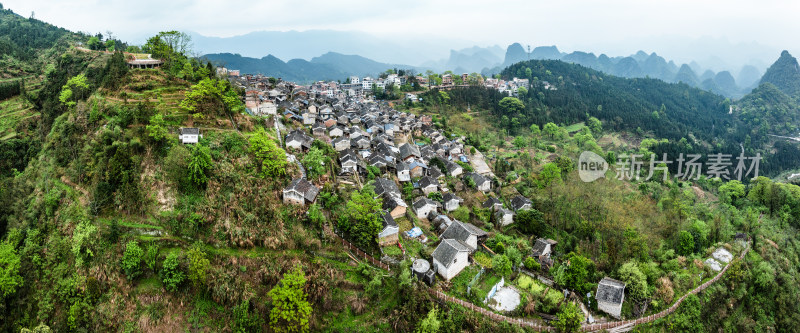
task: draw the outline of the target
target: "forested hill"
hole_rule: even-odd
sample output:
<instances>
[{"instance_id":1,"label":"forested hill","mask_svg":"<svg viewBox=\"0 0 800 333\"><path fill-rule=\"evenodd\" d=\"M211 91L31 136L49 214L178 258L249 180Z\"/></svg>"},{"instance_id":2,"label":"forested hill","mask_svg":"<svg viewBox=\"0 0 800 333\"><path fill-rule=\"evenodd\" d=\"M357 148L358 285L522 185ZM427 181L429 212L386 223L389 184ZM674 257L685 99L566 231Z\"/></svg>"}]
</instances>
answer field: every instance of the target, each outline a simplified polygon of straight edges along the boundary
<instances>
[{"instance_id":1,"label":"forested hill","mask_svg":"<svg viewBox=\"0 0 800 333\"><path fill-rule=\"evenodd\" d=\"M80 35L33 18L25 18L8 9L4 9L0 3L0 50L2 74L7 77L20 72L30 72L34 71L24 63L30 62L38 56L40 51L56 49L51 55L58 54L68 47L70 42L76 40Z\"/></svg>"},{"instance_id":2,"label":"forested hill","mask_svg":"<svg viewBox=\"0 0 800 333\"><path fill-rule=\"evenodd\" d=\"M508 95L478 86L447 91L449 103L463 107L471 106L489 110L498 125L513 135L523 134L533 123L541 127L550 122L560 125L569 125L587 121L592 116L602 121L604 128L637 136L669 140L652 146L652 152L671 154L690 153L705 155L711 153L739 154L743 145L750 155L760 152L764 158L761 165L762 174L776 175L782 171L796 168L800 161L800 146L792 142L777 140L767 134L789 135L797 133L797 119L800 115L797 101L769 83L764 84L736 103L718 95L680 83L668 83L658 79L640 78L628 79L610 75L579 65L550 60L534 60L513 64L501 73L504 79L528 78L532 87L519 93L519 103L500 103ZM426 103L441 103L441 98L435 91L422 96Z\"/></svg>"},{"instance_id":3,"label":"forested hill","mask_svg":"<svg viewBox=\"0 0 800 333\"><path fill-rule=\"evenodd\" d=\"M534 60L515 64L502 71L503 78L528 78L532 88L519 96L526 108L517 112L498 110L512 122L515 117L521 125L526 126L534 123L541 126L548 122L560 124L570 124L586 120L587 115L597 117L605 123L607 128L619 131L636 131L640 129L657 137L678 140L692 136L710 143L723 134L732 124L733 118L728 113L729 102L724 97L683 84L673 84L655 79L640 78L632 79L616 77L578 65L571 64L560 61Z\"/></svg>"},{"instance_id":4,"label":"forested hill","mask_svg":"<svg viewBox=\"0 0 800 333\"><path fill-rule=\"evenodd\" d=\"M772 65L768 69L762 78L760 83L770 83L774 85L779 89L785 93L796 97L800 97L800 67L796 58L793 57L789 52L784 50L777 61Z\"/></svg>"}]
</instances>

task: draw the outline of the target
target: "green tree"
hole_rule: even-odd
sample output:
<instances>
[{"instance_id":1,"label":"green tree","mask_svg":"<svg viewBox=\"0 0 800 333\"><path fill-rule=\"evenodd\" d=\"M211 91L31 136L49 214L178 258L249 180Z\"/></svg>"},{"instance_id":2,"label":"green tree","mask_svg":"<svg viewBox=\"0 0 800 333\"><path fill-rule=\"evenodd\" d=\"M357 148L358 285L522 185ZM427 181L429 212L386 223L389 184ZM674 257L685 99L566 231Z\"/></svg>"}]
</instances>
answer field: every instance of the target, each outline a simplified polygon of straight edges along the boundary
<instances>
[{"instance_id":1,"label":"green tree","mask_svg":"<svg viewBox=\"0 0 800 333\"><path fill-rule=\"evenodd\" d=\"M20 258L13 245L6 241L1 243L0 244L0 292L4 298L16 292L18 288L23 286L24 281L20 273Z\"/></svg>"},{"instance_id":2,"label":"green tree","mask_svg":"<svg viewBox=\"0 0 800 333\"><path fill-rule=\"evenodd\" d=\"M149 123L146 127L148 134L154 141L158 143L162 143L170 137L170 133L167 128L167 124L162 114L156 114L150 118Z\"/></svg>"},{"instance_id":3,"label":"green tree","mask_svg":"<svg viewBox=\"0 0 800 333\"><path fill-rule=\"evenodd\" d=\"M325 155L323 151L315 147L311 147L308 152L304 157L302 161L303 162L303 166L307 169L309 178L313 178L318 177L325 174L331 162L329 158Z\"/></svg>"},{"instance_id":4,"label":"green tree","mask_svg":"<svg viewBox=\"0 0 800 333\"><path fill-rule=\"evenodd\" d=\"M514 222L518 229L524 233L540 236L543 236L546 230L547 225L544 219L544 214L538 210L534 209L530 209L517 212L514 216Z\"/></svg>"},{"instance_id":5,"label":"green tree","mask_svg":"<svg viewBox=\"0 0 800 333\"><path fill-rule=\"evenodd\" d=\"M533 135L537 136L541 134L541 130L539 126L537 124L534 124L530 125L530 130L532 134Z\"/></svg>"},{"instance_id":6,"label":"green tree","mask_svg":"<svg viewBox=\"0 0 800 333\"><path fill-rule=\"evenodd\" d=\"M80 74L69 79L66 84L62 88L59 97L59 101L64 105L68 107L74 107L78 101L86 97L90 89L89 85L88 85L86 76L84 74Z\"/></svg>"},{"instance_id":7,"label":"green tree","mask_svg":"<svg viewBox=\"0 0 800 333\"><path fill-rule=\"evenodd\" d=\"M173 251L167 256L162 264L162 268L160 274L162 281L165 287L169 291L176 291L177 289L184 280L185 276L183 272L180 268L180 263L178 253Z\"/></svg>"},{"instance_id":8,"label":"green tree","mask_svg":"<svg viewBox=\"0 0 800 333\"><path fill-rule=\"evenodd\" d=\"M626 283L625 291L632 300L642 300L647 298L648 285L646 276L641 272L636 262L631 261L624 264L619 268L618 273L620 280Z\"/></svg>"},{"instance_id":9,"label":"green tree","mask_svg":"<svg viewBox=\"0 0 800 333\"><path fill-rule=\"evenodd\" d=\"M691 233L685 230L681 230L679 234L678 241L678 247L677 252L681 255L687 256L693 253L695 248L694 238Z\"/></svg>"},{"instance_id":10,"label":"green tree","mask_svg":"<svg viewBox=\"0 0 800 333\"><path fill-rule=\"evenodd\" d=\"M286 175L287 160L285 151L277 146L274 140L271 139L264 130L259 130L254 135L249 138L251 152L255 157L259 164L259 175L264 178L271 177L278 177Z\"/></svg>"},{"instance_id":11,"label":"green tree","mask_svg":"<svg viewBox=\"0 0 800 333\"><path fill-rule=\"evenodd\" d=\"M244 107L236 92L232 90L229 82L225 80L218 80L209 78L205 78L191 87L179 105L188 112L212 115L227 115L242 112Z\"/></svg>"},{"instance_id":12,"label":"green tree","mask_svg":"<svg viewBox=\"0 0 800 333\"><path fill-rule=\"evenodd\" d=\"M309 332L309 322L312 312L312 308L310 304L307 300L307 296L304 290L305 289L306 279L303 271L300 266L295 266L292 270L284 274L283 278L273 289L268 292L268 296L272 299L272 309L270 313L270 326L277 332Z\"/></svg>"},{"instance_id":13,"label":"green tree","mask_svg":"<svg viewBox=\"0 0 800 333\"><path fill-rule=\"evenodd\" d=\"M528 269L532 271L538 271L541 267L541 265L532 257L526 257L524 262L524 266Z\"/></svg>"},{"instance_id":14,"label":"green tree","mask_svg":"<svg viewBox=\"0 0 800 333\"><path fill-rule=\"evenodd\" d=\"M309 209L307 213L309 220L314 226L321 227L325 223L326 219L320 206L316 202L310 205Z\"/></svg>"},{"instance_id":15,"label":"green tree","mask_svg":"<svg viewBox=\"0 0 800 333\"><path fill-rule=\"evenodd\" d=\"M539 188L546 188L551 184L555 182L560 182L562 179L561 173L561 169L554 163L551 162L544 165L542 170L539 174L537 183Z\"/></svg>"},{"instance_id":16,"label":"green tree","mask_svg":"<svg viewBox=\"0 0 800 333\"><path fill-rule=\"evenodd\" d=\"M512 271L512 263L510 259L506 255L502 254L497 254L492 259L492 269L498 274L506 277L510 275Z\"/></svg>"},{"instance_id":17,"label":"green tree","mask_svg":"<svg viewBox=\"0 0 800 333\"><path fill-rule=\"evenodd\" d=\"M359 191L352 192L350 199L346 205L346 216L350 226L339 226L349 232L355 243L361 246L366 246L371 244L376 238L382 228L381 219L382 200L374 193L374 189L370 186L366 186Z\"/></svg>"},{"instance_id":18,"label":"green tree","mask_svg":"<svg viewBox=\"0 0 800 333\"><path fill-rule=\"evenodd\" d=\"M206 256L205 252L201 249L199 244L195 244L188 252L187 258L188 260L188 279L196 286L204 284L206 280L207 271L210 265L210 260Z\"/></svg>"},{"instance_id":19,"label":"green tree","mask_svg":"<svg viewBox=\"0 0 800 333\"><path fill-rule=\"evenodd\" d=\"M97 230L97 227L87 220L79 222L78 224L73 232L72 241L72 252L75 258L75 265L81 267L86 259L92 258L94 254L92 249L94 241L94 237Z\"/></svg>"},{"instance_id":20,"label":"green tree","mask_svg":"<svg viewBox=\"0 0 800 333\"><path fill-rule=\"evenodd\" d=\"M441 326L441 322L437 319L437 310L434 306L428 313L426 317L419 322L416 332L419 333L435 333L439 331Z\"/></svg>"},{"instance_id":21,"label":"green tree","mask_svg":"<svg viewBox=\"0 0 800 333\"><path fill-rule=\"evenodd\" d=\"M524 110L525 106L523 102L517 98L513 97L504 97L499 103L500 108L504 115L515 115L522 112Z\"/></svg>"},{"instance_id":22,"label":"green tree","mask_svg":"<svg viewBox=\"0 0 800 333\"><path fill-rule=\"evenodd\" d=\"M522 136L516 136L513 141L514 146L518 149L520 149L524 148L528 146L528 139Z\"/></svg>"},{"instance_id":23,"label":"green tree","mask_svg":"<svg viewBox=\"0 0 800 333\"><path fill-rule=\"evenodd\" d=\"M673 315L669 317L669 325L668 327L670 331L683 332L705 332L702 322L702 310L699 297L695 294L691 294L685 298L681 305Z\"/></svg>"},{"instance_id":24,"label":"green tree","mask_svg":"<svg viewBox=\"0 0 800 333\"><path fill-rule=\"evenodd\" d=\"M116 41L112 39L110 39L105 42L105 47L106 51L113 52L116 50Z\"/></svg>"},{"instance_id":25,"label":"green tree","mask_svg":"<svg viewBox=\"0 0 800 333\"><path fill-rule=\"evenodd\" d=\"M594 264L591 260L571 251L565 258L565 259L556 269L554 276L557 283L569 289L577 291L580 294L584 294L591 289L591 283L590 279L594 277Z\"/></svg>"},{"instance_id":26,"label":"green tree","mask_svg":"<svg viewBox=\"0 0 800 333\"><path fill-rule=\"evenodd\" d=\"M191 188L191 181L188 172L189 167L188 164L191 158L191 152L183 145L175 145L170 148L168 153L162 164L168 179L181 190L187 190Z\"/></svg>"},{"instance_id":27,"label":"green tree","mask_svg":"<svg viewBox=\"0 0 800 333\"><path fill-rule=\"evenodd\" d=\"M139 245L135 240L131 240L126 244L126 248L122 260L121 265L126 275L131 280L135 279L139 275L141 274L140 266L144 253L143 249Z\"/></svg>"},{"instance_id":28,"label":"green tree","mask_svg":"<svg viewBox=\"0 0 800 333\"><path fill-rule=\"evenodd\" d=\"M193 148L188 165L188 173L190 181L196 186L203 188L207 184L209 175L213 164L209 147L200 144L196 144Z\"/></svg>"},{"instance_id":29,"label":"green tree","mask_svg":"<svg viewBox=\"0 0 800 333\"><path fill-rule=\"evenodd\" d=\"M557 135L559 131L559 126L551 122L549 122L543 126L543 132L549 136L552 139Z\"/></svg>"},{"instance_id":30,"label":"green tree","mask_svg":"<svg viewBox=\"0 0 800 333\"><path fill-rule=\"evenodd\" d=\"M724 184L719 187L719 198L721 202L728 204L734 204L737 199L744 197L745 193L745 187L740 181L736 180L731 180Z\"/></svg>"},{"instance_id":31,"label":"green tree","mask_svg":"<svg viewBox=\"0 0 800 333\"><path fill-rule=\"evenodd\" d=\"M573 302L568 302L562 306L561 309L557 315L557 320L552 324L556 328L558 332L576 332L580 330L581 324L584 320L583 314Z\"/></svg>"},{"instance_id":32,"label":"green tree","mask_svg":"<svg viewBox=\"0 0 800 333\"><path fill-rule=\"evenodd\" d=\"M522 260L522 254L512 242L508 247L506 247L504 251L504 255L507 256L512 265L517 267L521 264Z\"/></svg>"},{"instance_id":33,"label":"green tree","mask_svg":"<svg viewBox=\"0 0 800 333\"><path fill-rule=\"evenodd\" d=\"M594 135L600 135L602 132L602 124L600 120L594 117L590 117L588 121L587 120L587 125Z\"/></svg>"},{"instance_id":34,"label":"green tree","mask_svg":"<svg viewBox=\"0 0 800 333\"><path fill-rule=\"evenodd\" d=\"M94 36L93 36L91 37L90 37L86 44L89 50L100 50L103 44L102 43L98 37Z\"/></svg>"}]
</instances>

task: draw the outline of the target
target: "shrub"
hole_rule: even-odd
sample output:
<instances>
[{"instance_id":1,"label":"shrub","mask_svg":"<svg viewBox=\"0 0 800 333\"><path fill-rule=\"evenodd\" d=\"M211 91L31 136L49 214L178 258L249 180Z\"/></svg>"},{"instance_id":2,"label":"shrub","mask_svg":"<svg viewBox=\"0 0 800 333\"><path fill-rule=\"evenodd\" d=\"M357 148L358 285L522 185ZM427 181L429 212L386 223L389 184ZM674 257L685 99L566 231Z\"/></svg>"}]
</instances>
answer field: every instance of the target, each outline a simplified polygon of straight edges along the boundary
<instances>
[{"instance_id":1,"label":"shrub","mask_svg":"<svg viewBox=\"0 0 800 333\"><path fill-rule=\"evenodd\" d=\"M524 266L530 270L535 271L537 271L541 269L541 265L532 257L527 257L524 262Z\"/></svg>"},{"instance_id":2,"label":"shrub","mask_svg":"<svg viewBox=\"0 0 800 333\"><path fill-rule=\"evenodd\" d=\"M121 265L127 277L132 280L136 278L141 272L140 269L140 265L144 252L138 244L137 242L132 240L126 244L126 249L123 256L122 260Z\"/></svg>"},{"instance_id":3,"label":"shrub","mask_svg":"<svg viewBox=\"0 0 800 333\"><path fill-rule=\"evenodd\" d=\"M175 291L183 281L185 277L184 273L180 269L180 264L177 252L172 252L167 256L162 265L162 268L160 274L163 283L165 287L168 291Z\"/></svg>"}]
</instances>

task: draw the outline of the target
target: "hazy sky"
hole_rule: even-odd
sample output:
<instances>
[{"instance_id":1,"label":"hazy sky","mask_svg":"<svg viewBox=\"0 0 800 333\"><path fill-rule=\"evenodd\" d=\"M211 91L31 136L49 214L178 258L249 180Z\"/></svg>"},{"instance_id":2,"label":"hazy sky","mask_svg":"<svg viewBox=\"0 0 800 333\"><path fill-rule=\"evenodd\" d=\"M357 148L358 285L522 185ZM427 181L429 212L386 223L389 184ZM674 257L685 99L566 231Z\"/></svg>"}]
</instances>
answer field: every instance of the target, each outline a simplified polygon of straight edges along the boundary
<instances>
[{"instance_id":1,"label":"hazy sky","mask_svg":"<svg viewBox=\"0 0 800 333\"><path fill-rule=\"evenodd\" d=\"M661 40L684 40L708 37L734 44L755 42L775 50L800 49L796 35L800 30L800 1L786 0L671 0L667 1L631 0L569 0L479 1L469 0L447 1L414 0L406 1L344 0L326 1L273 0L269 1L149 0L64 0L54 1L32 0L1 1L4 6L24 16L34 12L37 18L69 29L95 33L109 31L124 40L140 43L148 36L162 30L194 31L207 36L231 36L259 30L299 30L318 29L355 30L386 36L434 36L486 45L507 45L512 42L534 45L556 45L567 51L578 49L613 55L622 55L651 46L641 44Z\"/></svg>"}]
</instances>

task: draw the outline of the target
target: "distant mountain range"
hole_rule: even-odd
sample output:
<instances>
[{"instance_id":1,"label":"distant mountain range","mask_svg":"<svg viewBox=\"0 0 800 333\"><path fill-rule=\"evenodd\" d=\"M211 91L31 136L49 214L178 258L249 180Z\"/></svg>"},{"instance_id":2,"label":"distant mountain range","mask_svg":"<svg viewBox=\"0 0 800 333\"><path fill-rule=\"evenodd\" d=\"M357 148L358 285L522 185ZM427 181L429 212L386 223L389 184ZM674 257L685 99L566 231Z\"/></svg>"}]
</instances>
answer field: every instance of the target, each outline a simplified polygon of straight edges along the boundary
<instances>
[{"instance_id":1,"label":"distant mountain range","mask_svg":"<svg viewBox=\"0 0 800 333\"><path fill-rule=\"evenodd\" d=\"M380 63L358 55L348 55L332 52L328 52L318 57L313 57L310 62L302 59L293 59L285 62L270 54L260 59L247 57L236 54L227 53L209 54L202 56L214 63L233 69L237 69L244 73L261 74L281 78L285 80L302 83L307 83L322 80L329 81L344 80L349 76L355 75L360 77L367 76L374 76L391 68L417 70L409 66Z\"/></svg>"},{"instance_id":2,"label":"distant mountain range","mask_svg":"<svg viewBox=\"0 0 800 333\"><path fill-rule=\"evenodd\" d=\"M680 64L653 53L639 51L628 56L610 57L604 54L596 55L590 52L577 51L566 53L559 50L557 46L538 46L529 51L519 43L513 43L504 50L499 46L481 47L475 46L456 50L451 48L448 56L430 60L441 53L441 46L434 47L435 51L426 52L422 51L431 49L431 45L420 42L410 46L403 42L391 42L363 33L320 30L321 31L256 32L240 36L225 38L208 37L197 35L193 36L196 48L203 50L246 50L245 55L226 53L211 53L205 55L208 59L231 68L250 73L259 73L305 83L320 80L343 80L348 76L376 75L390 68L412 69L421 72L429 69L439 72L450 70L456 73L468 73L477 72L487 75L497 74L504 68L518 62L531 59L542 60L560 60L581 65L610 74L627 78L644 77L658 78L667 82L683 82L690 86L707 90L729 97L740 98L759 84L763 71L754 65L745 65L736 71L726 70L716 72L702 66L696 61ZM375 57L385 59L406 59L408 64L421 64L416 66L377 61ZM259 59L247 55L265 53L270 55ZM309 54L322 54L307 60ZM396 53L390 56L386 52Z\"/></svg>"}]
</instances>

